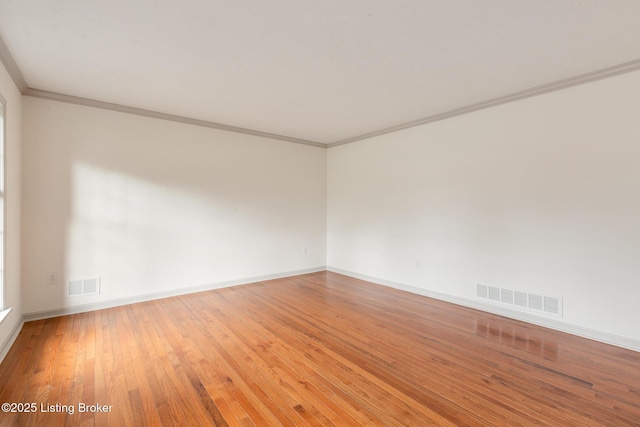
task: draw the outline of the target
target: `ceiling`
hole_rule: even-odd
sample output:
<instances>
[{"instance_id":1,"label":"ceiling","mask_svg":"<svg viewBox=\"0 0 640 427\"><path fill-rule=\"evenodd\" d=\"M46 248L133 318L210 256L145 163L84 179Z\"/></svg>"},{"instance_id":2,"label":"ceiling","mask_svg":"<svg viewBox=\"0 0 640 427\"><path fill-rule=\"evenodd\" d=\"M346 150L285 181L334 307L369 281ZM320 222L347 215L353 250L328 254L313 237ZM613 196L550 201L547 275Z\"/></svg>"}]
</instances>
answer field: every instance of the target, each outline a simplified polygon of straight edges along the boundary
<instances>
[{"instance_id":1,"label":"ceiling","mask_svg":"<svg viewBox=\"0 0 640 427\"><path fill-rule=\"evenodd\" d=\"M184 0L0 0L0 36L6 45L5 56L22 75L25 94L75 97L190 119L213 125L237 127L241 131L273 134L298 141L334 145L432 120L450 114L579 82L586 77L640 68L640 1L634 0L385 0L271 0Z\"/></svg>"}]
</instances>

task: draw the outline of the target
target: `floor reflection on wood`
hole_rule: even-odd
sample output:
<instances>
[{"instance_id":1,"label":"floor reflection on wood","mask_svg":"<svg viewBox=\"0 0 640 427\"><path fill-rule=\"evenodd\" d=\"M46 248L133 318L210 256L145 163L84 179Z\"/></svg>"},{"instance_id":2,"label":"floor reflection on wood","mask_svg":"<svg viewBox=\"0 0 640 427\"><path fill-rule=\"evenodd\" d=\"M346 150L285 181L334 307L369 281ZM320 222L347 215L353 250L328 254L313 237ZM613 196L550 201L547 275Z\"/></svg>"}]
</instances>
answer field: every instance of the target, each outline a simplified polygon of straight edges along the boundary
<instances>
[{"instance_id":1,"label":"floor reflection on wood","mask_svg":"<svg viewBox=\"0 0 640 427\"><path fill-rule=\"evenodd\" d=\"M7 412L0 414L0 425L308 425L497 425L608 426L640 425L640 353L623 349L330 273L322 272L28 323L0 368L0 402L71 405L76 411ZM80 403L112 405L112 411L80 412Z\"/></svg>"}]
</instances>

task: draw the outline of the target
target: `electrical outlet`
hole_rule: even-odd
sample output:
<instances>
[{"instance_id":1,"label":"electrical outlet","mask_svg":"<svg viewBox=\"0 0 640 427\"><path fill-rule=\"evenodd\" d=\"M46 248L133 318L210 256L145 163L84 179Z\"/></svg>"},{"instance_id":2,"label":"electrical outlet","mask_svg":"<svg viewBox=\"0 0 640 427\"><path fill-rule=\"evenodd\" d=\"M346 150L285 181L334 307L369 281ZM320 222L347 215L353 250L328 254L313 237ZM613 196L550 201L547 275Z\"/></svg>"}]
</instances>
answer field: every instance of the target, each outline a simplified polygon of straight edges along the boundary
<instances>
[{"instance_id":1,"label":"electrical outlet","mask_svg":"<svg viewBox=\"0 0 640 427\"><path fill-rule=\"evenodd\" d=\"M46 279L47 285L55 285L57 282L57 276L55 272L49 272L51 273L47 273Z\"/></svg>"},{"instance_id":2,"label":"electrical outlet","mask_svg":"<svg viewBox=\"0 0 640 427\"><path fill-rule=\"evenodd\" d=\"M303 256L307 256L308 254L308 248L306 247L305 246L302 250L302 254Z\"/></svg>"}]
</instances>

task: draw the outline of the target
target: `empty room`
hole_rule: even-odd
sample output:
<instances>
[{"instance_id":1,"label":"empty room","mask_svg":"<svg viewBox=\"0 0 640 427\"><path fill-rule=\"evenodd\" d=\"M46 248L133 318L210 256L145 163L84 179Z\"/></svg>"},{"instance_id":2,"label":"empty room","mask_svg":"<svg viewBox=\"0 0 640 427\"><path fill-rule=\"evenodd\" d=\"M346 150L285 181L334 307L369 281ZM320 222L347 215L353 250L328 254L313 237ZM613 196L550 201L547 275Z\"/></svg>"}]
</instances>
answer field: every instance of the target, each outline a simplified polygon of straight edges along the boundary
<instances>
[{"instance_id":1,"label":"empty room","mask_svg":"<svg viewBox=\"0 0 640 427\"><path fill-rule=\"evenodd\" d=\"M0 0L0 426L640 426L640 1L483 1L205 1L169 2Z\"/></svg>"}]
</instances>

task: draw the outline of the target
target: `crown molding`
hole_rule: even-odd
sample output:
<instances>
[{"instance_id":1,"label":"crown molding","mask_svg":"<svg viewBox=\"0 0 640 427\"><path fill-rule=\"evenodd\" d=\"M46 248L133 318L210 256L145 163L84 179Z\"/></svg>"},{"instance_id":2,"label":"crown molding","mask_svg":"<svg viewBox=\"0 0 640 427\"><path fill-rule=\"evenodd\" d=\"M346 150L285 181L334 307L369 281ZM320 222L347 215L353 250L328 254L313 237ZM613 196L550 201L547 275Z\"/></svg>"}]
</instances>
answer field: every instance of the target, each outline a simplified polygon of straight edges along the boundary
<instances>
[{"instance_id":1,"label":"crown molding","mask_svg":"<svg viewBox=\"0 0 640 427\"><path fill-rule=\"evenodd\" d=\"M575 86L607 78L626 73L640 70L640 58L632 61L573 77L538 86L511 94L445 112L409 122L327 144L327 147L330 148L355 142L394 132L430 123L492 107Z\"/></svg>"},{"instance_id":2,"label":"crown molding","mask_svg":"<svg viewBox=\"0 0 640 427\"><path fill-rule=\"evenodd\" d=\"M25 79L15 61L8 48L0 36L0 61L4 66L7 70L12 79L20 92L23 93L28 89L28 86Z\"/></svg>"},{"instance_id":3,"label":"crown molding","mask_svg":"<svg viewBox=\"0 0 640 427\"><path fill-rule=\"evenodd\" d=\"M352 137L330 143L324 143L224 124L122 105L31 88L27 84L20 70L3 40L0 36L0 62L4 65L18 88L23 95L132 114L147 117L171 121L209 128L295 143L323 148L330 148L355 142L398 131L446 119L484 109L501 105L552 92L626 73L640 70L640 59L635 60L546 84L492 99L412 121Z\"/></svg>"},{"instance_id":4,"label":"crown molding","mask_svg":"<svg viewBox=\"0 0 640 427\"><path fill-rule=\"evenodd\" d=\"M133 107L89 99L31 88L27 88L22 95L51 100L109 110L153 118L220 130L278 140L312 146L317 147L326 148L326 144L297 138L250 129L197 119Z\"/></svg>"},{"instance_id":5,"label":"crown molding","mask_svg":"<svg viewBox=\"0 0 640 427\"><path fill-rule=\"evenodd\" d=\"M24 77L3 39L0 36L0 61L5 67L19 90L23 95L92 107L138 115L153 118L171 121L226 131L295 143L317 147L326 148L326 144L308 140L229 125L203 120L196 119L128 106L61 94L29 87Z\"/></svg>"}]
</instances>

